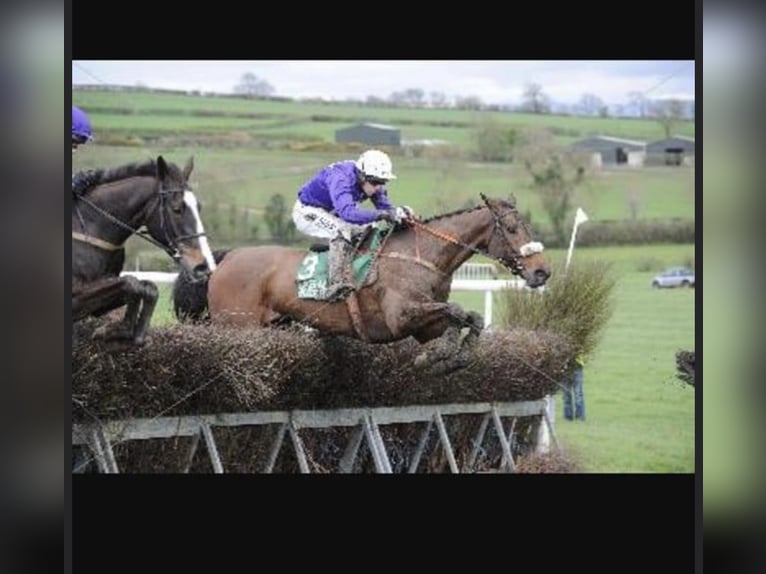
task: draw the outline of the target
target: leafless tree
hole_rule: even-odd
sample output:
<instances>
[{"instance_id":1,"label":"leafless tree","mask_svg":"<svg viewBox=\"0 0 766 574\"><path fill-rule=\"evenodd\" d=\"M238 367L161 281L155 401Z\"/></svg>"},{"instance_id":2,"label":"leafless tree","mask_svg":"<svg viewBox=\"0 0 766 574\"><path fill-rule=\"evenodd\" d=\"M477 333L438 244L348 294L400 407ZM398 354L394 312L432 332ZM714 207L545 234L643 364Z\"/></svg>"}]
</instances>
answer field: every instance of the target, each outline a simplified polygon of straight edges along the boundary
<instances>
[{"instance_id":1,"label":"leafless tree","mask_svg":"<svg viewBox=\"0 0 766 574\"><path fill-rule=\"evenodd\" d=\"M595 95L590 93L586 93L581 96L579 104L579 109L586 115L594 116L599 114L604 106L604 103L602 99Z\"/></svg>"},{"instance_id":2,"label":"leafless tree","mask_svg":"<svg viewBox=\"0 0 766 574\"><path fill-rule=\"evenodd\" d=\"M483 103L481 99L477 96L467 96L465 97L457 97L455 102L455 106L457 109L468 110L479 110L483 107Z\"/></svg>"},{"instance_id":3,"label":"leafless tree","mask_svg":"<svg viewBox=\"0 0 766 574\"><path fill-rule=\"evenodd\" d=\"M424 90L417 88L409 88L405 90L391 93L389 97L389 101L394 104L399 106L414 107L422 107L424 99Z\"/></svg>"},{"instance_id":4,"label":"leafless tree","mask_svg":"<svg viewBox=\"0 0 766 574\"><path fill-rule=\"evenodd\" d=\"M257 77L254 73L249 72L242 75L240 81L241 82L234 87L234 92L248 97L271 96L275 91L274 87L266 81Z\"/></svg>"},{"instance_id":5,"label":"leafless tree","mask_svg":"<svg viewBox=\"0 0 766 574\"><path fill-rule=\"evenodd\" d=\"M675 99L659 100L653 102L651 108L651 115L662 127L667 138L671 137L675 125L684 120L684 105L682 101Z\"/></svg>"},{"instance_id":6,"label":"leafless tree","mask_svg":"<svg viewBox=\"0 0 766 574\"><path fill-rule=\"evenodd\" d=\"M634 109L637 114L642 118L644 118L646 114L646 106L647 100L643 93L639 91L633 91L628 93L628 97L630 104Z\"/></svg>"},{"instance_id":7,"label":"leafless tree","mask_svg":"<svg viewBox=\"0 0 766 574\"><path fill-rule=\"evenodd\" d=\"M523 96L522 110L534 113L539 114L550 113L550 100L548 96L544 94L542 87L538 84L534 83L529 83L525 88Z\"/></svg>"},{"instance_id":8,"label":"leafless tree","mask_svg":"<svg viewBox=\"0 0 766 574\"><path fill-rule=\"evenodd\" d=\"M432 107L439 108L446 107L448 100L447 96L442 92L434 91L430 93L430 100Z\"/></svg>"}]
</instances>

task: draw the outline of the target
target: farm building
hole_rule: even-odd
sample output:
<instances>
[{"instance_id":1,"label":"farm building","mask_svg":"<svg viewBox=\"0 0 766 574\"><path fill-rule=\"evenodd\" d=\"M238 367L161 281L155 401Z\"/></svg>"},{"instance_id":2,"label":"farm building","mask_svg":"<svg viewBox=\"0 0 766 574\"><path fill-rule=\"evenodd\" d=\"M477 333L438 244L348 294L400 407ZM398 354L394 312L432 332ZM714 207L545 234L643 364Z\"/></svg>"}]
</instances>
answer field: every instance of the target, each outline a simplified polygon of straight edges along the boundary
<instances>
[{"instance_id":1,"label":"farm building","mask_svg":"<svg viewBox=\"0 0 766 574\"><path fill-rule=\"evenodd\" d=\"M667 165L681 165L694 158L695 150L695 138L681 135L674 135L674 136L649 143L646 147L647 159L651 158L655 163L663 163Z\"/></svg>"},{"instance_id":2,"label":"farm building","mask_svg":"<svg viewBox=\"0 0 766 574\"><path fill-rule=\"evenodd\" d=\"M570 145L573 150L592 154L591 156L593 165L597 167L604 165L628 165L638 167L643 165L646 152L646 143L638 141L600 135L588 137L577 141Z\"/></svg>"},{"instance_id":3,"label":"farm building","mask_svg":"<svg viewBox=\"0 0 766 574\"><path fill-rule=\"evenodd\" d=\"M361 123L336 130L335 135L335 139L336 143L359 143L378 146L382 145L391 146L401 146L401 133L399 129L386 125L374 123Z\"/></svg>"}]
</instances>

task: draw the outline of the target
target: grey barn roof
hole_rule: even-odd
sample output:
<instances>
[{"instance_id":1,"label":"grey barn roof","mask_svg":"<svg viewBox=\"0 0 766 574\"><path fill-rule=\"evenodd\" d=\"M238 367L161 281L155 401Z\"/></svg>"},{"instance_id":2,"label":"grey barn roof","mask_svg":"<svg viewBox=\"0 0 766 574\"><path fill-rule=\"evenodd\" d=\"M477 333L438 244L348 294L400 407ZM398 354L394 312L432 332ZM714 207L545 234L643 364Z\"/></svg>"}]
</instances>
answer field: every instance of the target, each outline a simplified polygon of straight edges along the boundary
<instances>
[{"instance_id":1,"label":"grey barn roof","mask_svg":"<svg viewBox=\"0 0 766 574\"><path fill-rule=\"evenodd\" d=\"M606 147L625 147L634 151L639 150L644 150L647 144L645 142L609 136L597 135L595 136L590 136L574 142L570 145L575 148L590 149L594 149Z\"/></svg>"},{"instance_id":2,"label":"grey barn roof","mask_svg":"<svg viewBox=\"0 0 766 574\"><path fill-rule=\"evenodd\" d=\"M385 130L389 130L398 131L398 128L393 126L384 124L368 122L361 122L340 129L346 129L355 128L360 126L364 126L371 127L376 129Z\"/></svg>"}]
</instances>

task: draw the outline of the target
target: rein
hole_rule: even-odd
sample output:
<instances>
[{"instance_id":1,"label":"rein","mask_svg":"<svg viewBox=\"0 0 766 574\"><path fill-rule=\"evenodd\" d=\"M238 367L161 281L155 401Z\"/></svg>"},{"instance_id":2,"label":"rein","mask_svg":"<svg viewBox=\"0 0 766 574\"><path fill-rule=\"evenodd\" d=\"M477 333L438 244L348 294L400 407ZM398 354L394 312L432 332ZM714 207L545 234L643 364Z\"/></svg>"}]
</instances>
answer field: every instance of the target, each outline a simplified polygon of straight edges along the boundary
<instances>
[{"instance_id":1,"label":"rein","mask_svg":"<svg viewBox=\"0 0 766 574\"><path fill-rule=\"evenodd\" d=\"M186 189L159 190L160 199L155 209L160 208L160 225L166 236L167 244L158 241L145 232L132 227L83 196L77 196L78 200L83 202L110 222L151 243L166 252L173 260L178 261L181 256L177 245L180 241L205 235L204 233L178 236L174 240L170 238L165 224L164 209L166 195L173 193L184 193ZM104 240L89 235L76 232L72 232L72 238L110 251L122 249L122 245L118 246ZM81 224L85 227L82 217L80 217Z\"/></svg>"},{"instance_id":2,"label":"rein","mask_svg":"<svg viewBox=\"0 0 766 574\"><path fill-rule=\"evenodd\" d=\"M474 252L474 253L488 257L497 261L505 267L509 268L515 273L519 274L523 272L523 266L521 265L520 256L512 246L508 242L504 235L503 237L513 253L511 261L498 257L493 256L486 251L476 248L461 241L456 237L450 234L437 230L432 229L428 226L413 218L406 220L416 231L420 229L439 239L453 244ZM499 217L488 207L494 219L494 224L493 233L497 232L500 225Z\"/></svg>"}]
</instances>

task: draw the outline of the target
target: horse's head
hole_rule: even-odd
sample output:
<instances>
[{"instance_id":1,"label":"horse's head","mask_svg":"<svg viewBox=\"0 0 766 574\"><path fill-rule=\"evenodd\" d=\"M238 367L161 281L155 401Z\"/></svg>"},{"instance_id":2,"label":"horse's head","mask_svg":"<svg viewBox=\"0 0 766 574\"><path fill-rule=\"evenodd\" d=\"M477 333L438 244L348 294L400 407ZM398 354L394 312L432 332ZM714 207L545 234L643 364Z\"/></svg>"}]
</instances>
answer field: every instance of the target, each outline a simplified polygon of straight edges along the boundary
<instances>
[{"instance_id":1,"label":"horse's head","mask_svg":"<svg viewBox=\"0 0 766 574\"><path fill-rule=\"evenodd\" d=\"M493 227L487 248L489 255L497 259L515 274L523 278L530 287L538 287L544 285L550 276L551 272L549 263L543 255L543 247L542 243L534 241L528 227L517 210L514 202L487 198L484 194L480 194L488 208L493 220Z\"/></svg>"},{"instance_id":2,"label":"horse's head","mask_svg":"<svg viewBox=\"0 0 766 574\"><path fill-rule=\"evenodd\" d=\"M216 267L213 256L206 238L200 212L201 207L189 186L188 179L193 167L193 158L189 158L183 170L174 164L165 161L160 155L156 162L156 176L158 183L157 192L159 196L158 208L153 211L146 223L146 228L152 237L167 247L170 254L185 270L197 278L202 278Z\"/></svg>"}]
</instances>

